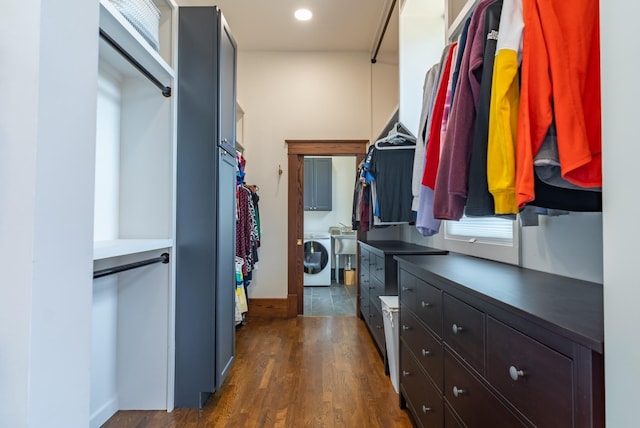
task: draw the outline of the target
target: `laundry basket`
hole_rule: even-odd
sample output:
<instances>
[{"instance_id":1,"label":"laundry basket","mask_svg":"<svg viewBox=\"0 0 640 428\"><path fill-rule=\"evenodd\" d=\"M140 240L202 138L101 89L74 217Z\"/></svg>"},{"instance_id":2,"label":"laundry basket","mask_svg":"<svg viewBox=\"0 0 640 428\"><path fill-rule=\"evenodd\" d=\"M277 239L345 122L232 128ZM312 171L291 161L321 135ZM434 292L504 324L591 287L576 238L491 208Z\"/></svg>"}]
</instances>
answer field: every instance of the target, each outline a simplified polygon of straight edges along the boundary
<instances>
[{"instance_id":1,"label":"laundry basket","mask_svg":"<svg viewBox=\"0 0 640 428\"><path fill-rule=\"evenodd\" d=\"M398 317L399 309L399 301L398 296L379 296L381 302L384 321L384 330L385 336L386 352L392 386L397 393L399 393L399 321Z\"/></svg>"}]
</instances>

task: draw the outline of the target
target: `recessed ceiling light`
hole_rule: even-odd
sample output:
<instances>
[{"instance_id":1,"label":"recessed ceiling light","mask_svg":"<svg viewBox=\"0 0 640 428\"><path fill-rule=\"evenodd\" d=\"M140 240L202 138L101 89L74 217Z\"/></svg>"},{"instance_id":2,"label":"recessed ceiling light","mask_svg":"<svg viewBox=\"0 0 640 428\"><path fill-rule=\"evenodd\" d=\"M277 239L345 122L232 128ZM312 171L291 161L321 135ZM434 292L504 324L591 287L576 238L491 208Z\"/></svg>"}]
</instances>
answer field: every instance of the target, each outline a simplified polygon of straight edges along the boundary
<instances>
[{"instance_id":1,"label":"recessed ceiling light","mask_svg":"<svg viewBox=\"0 0 640 428\"><path fill-rule=\"evenodd\" d=\"M297 10L296 10L294 16L295 14L296 19L303 21L305 21L310 20L312 16L312 12L310 10L306 9L299 9Z\"/></svg>"}]
</instances>

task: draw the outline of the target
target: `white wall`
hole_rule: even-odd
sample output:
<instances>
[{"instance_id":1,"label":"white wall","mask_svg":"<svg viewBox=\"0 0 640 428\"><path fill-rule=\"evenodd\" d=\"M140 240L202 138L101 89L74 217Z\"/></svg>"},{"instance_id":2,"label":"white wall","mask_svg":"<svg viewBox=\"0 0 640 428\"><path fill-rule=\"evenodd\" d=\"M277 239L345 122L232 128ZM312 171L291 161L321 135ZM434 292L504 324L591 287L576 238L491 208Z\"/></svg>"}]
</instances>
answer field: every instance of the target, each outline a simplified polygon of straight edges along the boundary
<instances>
[{"instance_id":1,"label":"white wall","mask_svg":"<svg viewBox=\"0 0 640 428\"><path fill-rule=\"evenodd\" d=\"M400 14L399 38L400 42L399 56L400 114L400 120L412 134L417 135L417 131L422 101L423 84L426 71L434 64L438 62L442 53L443 44L444 24L443 16L444 10L444 1L406 0Z\"/></svg>"},{"instance_id":2,"label":"white wall","mask_svg":"<svg viewBox=\"0 0 640 428\"><path fill-rule=\"evenodd\" d=\"M0 421L6 427L34 427L49 426L86 427L89 417L89 397L93 199L93 175L96 97L98 3L74 0L61 3L36 0L11 0L3 3L3 12L0 18L0 49L3 59L0 75L3 102L0 106L0 258L2 265L0 296Z\"/></svg>"},{"instance_id":3,"label":"white wall","mask_svg":"<svg viewBox=\"0 0 640 428\"><path fill-rule=\"evenodd\" d=\"M608 427L629 427L638 425L637 402L638 397L637 386L640 382L640 343L634 330L636 325L640 324L640 313L638 306L640 295L638 244L640 233L632 224L640 207L640 201L637 197L640 148L638 144L638 127L640 88L637 77L640 60L630 53L637 52L637 18L640 14L640 3L629 0L612 0L601 3L601 46L602 74L604 210L603 217L604 255L605 372L606 394L606 421Z\"/></svg>"},{"instance_id":4,"label":"white wall","mask_svg":"<svg viewBox=\"0 0 640 428\"><path fill-rule=\"evenodd\" d=\"M251 298L285 298L287 294L287 184L288 176L286 139L368 139L371 134L371 64L368 54L332 53L240 52L238 58L238 95L245 113L245 129L246 183L259 185L261 226L262 232L259 265L248 291ZM278 176L278 165L282 166L284 173Z\"/></svg>"},{"instance_id":5,"label":"white wall","mask_svg":"<svg viewBox=\"0 0 640 428\"><path fill-rule=\"evenodd\" d=\"M372 67L372 134L369 141L374 141L380 137L380 134L387 124L399 105L399 72L397 63L384 63L379 60Z\"/></svg>"}]
</instances>

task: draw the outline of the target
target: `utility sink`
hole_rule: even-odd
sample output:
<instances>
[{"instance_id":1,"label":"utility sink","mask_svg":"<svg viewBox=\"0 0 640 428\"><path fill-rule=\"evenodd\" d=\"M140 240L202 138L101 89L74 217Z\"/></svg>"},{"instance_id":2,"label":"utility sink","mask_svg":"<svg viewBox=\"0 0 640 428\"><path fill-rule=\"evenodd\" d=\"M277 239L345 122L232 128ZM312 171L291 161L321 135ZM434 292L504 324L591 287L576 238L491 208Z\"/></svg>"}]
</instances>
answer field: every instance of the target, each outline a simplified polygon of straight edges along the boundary
<instances>
[{"instance_id":1,"label":"utility sink","mask_svg":"<svg viewBox=\"0 0 640 428\"><path fill-rule=\"evenodd\" d=\"M334 254L338 255L343 254L356 254L356 237L355 233L351 233L347 234L336 234L332 235L334 242Z\"/></svg>"},{"instance_id":2,"label":"utility sink","mask_svg":"<svg viewBox=\"0 0 640 428\"><path fill-rule=\"evenodd\" d=\"M335 258L335 281L339 284L340 255L347 259L346 269L351 270L351 255L356 255L357 245L357 231L351 229L351 227L341 223L340 226L332 226L328 228L332 239L332 245L333 255Z\"/></svg>"},{"instance_id":3,"label":"utility sink","mask_svg":"<svg viewBox=\"0 0 640 428\"><path fill-rule=\"evenodd\" d=\"M356 233L356 231L349 228L350 227L345 227L333 226L329 228L329 233L333 236L353 236L355 239Z\"/></svg>"}]
</instances>

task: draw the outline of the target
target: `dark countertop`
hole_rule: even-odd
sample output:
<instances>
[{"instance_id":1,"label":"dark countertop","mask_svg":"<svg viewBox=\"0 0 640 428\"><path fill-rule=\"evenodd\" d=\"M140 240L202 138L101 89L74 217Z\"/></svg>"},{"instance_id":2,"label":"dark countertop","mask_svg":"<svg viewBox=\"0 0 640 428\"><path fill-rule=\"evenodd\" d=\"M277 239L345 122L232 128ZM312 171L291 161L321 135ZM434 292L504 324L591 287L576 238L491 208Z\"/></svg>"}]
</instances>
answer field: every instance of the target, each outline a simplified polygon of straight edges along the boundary
<instances>
[{"instance_id":1,"label":"dark countertop","mask_svg":"<svg viewBox=\"0 0 640 428\"><path fill-rule=\"evenodd\" d=\"M447 251L397 240L370 240L368 241L357 241L362 245L370 249L379 251L387 255L440 255L449 253Z\"/></svg>"},{"instance_id":2,"label":"dark countertop","mask_svg":"<svg viewBox=\"0 0 640 428\"><path fill-rule=\"evenodd\" d=\"M448 292L461 292L472 295L495 306L515 311L519 315L545 328L570 339L602 354L604 349L603 294L602 284L560 276L493 261L452 253L445 257L395 256L400 269L405 265L408 270L417 269L425 274L420 278Z\"/></svg>"}]
</instances>

